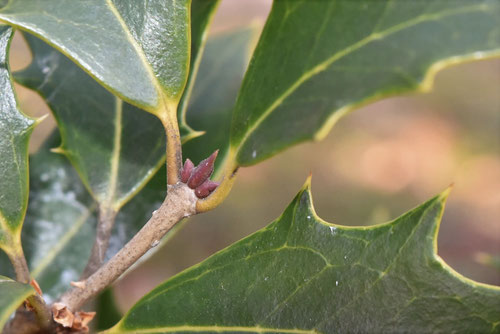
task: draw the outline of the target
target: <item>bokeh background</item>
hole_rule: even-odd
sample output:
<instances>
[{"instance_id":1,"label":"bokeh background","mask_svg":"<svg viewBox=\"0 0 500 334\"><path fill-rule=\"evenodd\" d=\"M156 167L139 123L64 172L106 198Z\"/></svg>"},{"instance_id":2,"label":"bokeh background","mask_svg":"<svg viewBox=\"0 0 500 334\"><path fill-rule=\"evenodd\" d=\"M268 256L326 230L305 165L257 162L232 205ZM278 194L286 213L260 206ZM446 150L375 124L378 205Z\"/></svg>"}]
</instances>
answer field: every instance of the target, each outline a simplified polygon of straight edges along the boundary
<instances>
[{"instance_id":1,"label":"bokeh background","mask_svg":"<svg viewBox=\"0 0 500 334\"><path fill-rule=\"evenodd\" d=\"M373 225L391 220L454 184L439 232L439 255L458 272L479 282L500 285L500 272L492 267L484 264L484 254L500 256L500 59L492 59L453 66L437 74L433 91L427 94L412 94L383 100L362 108L341 119L323 142L302 144L256 166L241 169L235 186L229 198L216 210L193 218L172 239L166 246L116 284L115 291L121 309L126 310L138 299L164 280L236 241L265 226L279 216L300 188L308 175L312 171L312 188L315 206L319 216L328 221L346 225ZM251 24L262 26L270 8L271 0L223 0L215 17L210 34L214 35ZM48 114L48 109L41 98L20 86L16 87L21 106L26 113L36 116ZM11 51L11 66L15 71L29 64L31 56L22 38L16 34ZM34 132L30 149L34 153L55 124L50 115Z\"/></svg>"}]
</instances>

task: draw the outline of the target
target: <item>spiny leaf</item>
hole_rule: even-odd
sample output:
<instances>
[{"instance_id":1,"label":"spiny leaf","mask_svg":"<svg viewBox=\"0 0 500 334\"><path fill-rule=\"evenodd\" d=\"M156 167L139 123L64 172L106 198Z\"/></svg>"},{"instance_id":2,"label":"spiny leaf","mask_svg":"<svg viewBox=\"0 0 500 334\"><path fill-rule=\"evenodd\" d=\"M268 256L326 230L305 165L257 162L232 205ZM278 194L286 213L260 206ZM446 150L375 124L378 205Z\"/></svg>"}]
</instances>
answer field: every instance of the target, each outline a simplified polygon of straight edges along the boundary
<instances>
[{"instance_id":1,"label":"spiny leaf","mask_svg":"<svg viewBox=\"0 0 500 334\"><path fill-rule=\"evenodd\" d=\"M500 55L500 2L496 0L437 0L431 1L369 0L341 1L280 0L275 1L246 75L235 107L231 131L231 152L236 165L251 165L265 159L290 146L307 140L324 138L336 121L355 107L389 95L414 90L430 90L435 73L445 66L469 59L478 59Z\"/></svg>"},{"instance_id":2,"label":"spiny leaf","mask_svg":"<svg viewBox=\"0 0 500 334\"><path fill-rule=\"evenodd\" d=\"M182 94L187 79L189 66L189 43L190 37L189 24L190 0L156 0L145 2L140 1L92 0L88 1L54 0L43 0L34 1L12 0L0 11L0 20L29 32L45 40L68 56L106 87L127 101L162 117L171 117Z\"/></svg>"},{"instance_id":3,"label":"spiny leaf","mask_svg":"<svg viewBox=\"0 0 500 334\"><path fill-rule=\"evenodd\" d=\"M4 276L0 276L0 332L11 315L15 311L17 307L21 305L24 300L31 295L36 293L30 285L17 282L10 279Z\"/></svg>"},{"instance_id":4,"label":"spiny leaf","mask_svg":"<svg viewBox=\"0 0 500 334\"><path fill-rule=\"evenodd\" d=\"M327 223L317 216L312 206L310 191L308 184L296 197L279 219L268 226L160 285L141 299L109 333L231 332L286 333L362 333L407 332L411 333L496 332L500 323L500 288L474 282L453 271L437 254L437 233L447 193L439 195L391 222L373 227L348 227Z\"/></svg>"},{"instance_id":5,"label":"spiny leaf","mask_svg":"<svg viewBox=\"0 0 500 334\"><path fill-rule=\"evenodd\" d=\"M69 159L78 172L83 182L102 209L117 211L144 186L165 161L165 138L163 126L157 118L119 99L104 89L86 73L61 53L34 36L24 34L34 56L32 63L26 69L15 73L16 81L38 92L47 102L57 121L63 144L56 150Z\"/></svg>"},{"instance_id":6,"label":"spiny leaf","mask_svg":"<svg viewBox=\"0 0 500 334\"><path fill-rule=\"evenodd\" d=\"M0 247L11 256L22 253L20 242L20 237L28 200L28 144L30 135L35 124L34 120L27 117L19 111L12 84L10 71L7 61L8 53L12 35L12 28L0 24L0 187L1 191L0 198Z\"/></svg>"}]
</instances>

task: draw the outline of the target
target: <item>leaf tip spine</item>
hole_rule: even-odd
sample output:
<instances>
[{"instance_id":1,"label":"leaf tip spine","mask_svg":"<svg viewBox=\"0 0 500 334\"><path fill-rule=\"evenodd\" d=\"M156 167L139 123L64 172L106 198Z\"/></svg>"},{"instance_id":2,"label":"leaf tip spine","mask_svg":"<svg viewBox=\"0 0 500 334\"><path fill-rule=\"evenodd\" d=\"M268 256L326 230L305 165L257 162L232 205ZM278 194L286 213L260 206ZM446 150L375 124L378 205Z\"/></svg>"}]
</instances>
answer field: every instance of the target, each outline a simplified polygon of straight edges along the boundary
<instances>
[{"instance_id":1,"label":"leaf tip spine","mask_svg":"<svg viewBox=\"0 0 500 334\"><path fill-rule=\"evenodd\" d=\"M57 147L50 149L50 152L58 154L67 155L67 151L61 146Z\"/></svg>"},{"instance_id":2,"label":"leaf tip spine","mask_svg":"<svg viewBox=\"0 0 500 334\"><path fill-rule=\"evenodd\" d=\"M310 192L311 188L312 178L312 171L311 171L305 181L302 187L302 191L306 191Z\"/></svg>"},{"instance_id":3,"label":"leaf tip spine","mask_svg":"<svg viewBox=\"0 0 500 334\"><path fill-rule=\"evenodd\" d=\"M34 126L37 126L49 117L51 115L48 113L46 114L45 114L35 119L34 120Z\"/></svg>"}]
</instances>

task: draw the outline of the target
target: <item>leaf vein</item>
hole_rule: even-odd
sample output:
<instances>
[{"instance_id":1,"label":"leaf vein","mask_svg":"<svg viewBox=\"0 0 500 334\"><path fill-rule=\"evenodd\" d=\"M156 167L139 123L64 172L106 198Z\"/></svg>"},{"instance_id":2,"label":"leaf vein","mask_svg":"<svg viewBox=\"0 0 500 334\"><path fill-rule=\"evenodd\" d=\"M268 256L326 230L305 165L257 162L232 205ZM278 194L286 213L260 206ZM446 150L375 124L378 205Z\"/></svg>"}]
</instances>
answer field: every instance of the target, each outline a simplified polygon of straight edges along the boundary
<instances>
[{"instance_id":1,"label":"leaf vein","mask_svg":"<svg viewBox=\"0 0 500 334\"><path fill-rule=\"evenodd\" d=\"M324 61L304 73L286 90L278 97L274 101L257 119L248 129L244 135L232 149L238 151L248 139L253 132L255 132L259 125L267 119L272 112L281 105L283 101L296 91L302 84L318 74L326 70L332 64L338 60L354 52L367 45L373 41L383 39L393 34L416 25L427 21L436 20L444 17L462 14L474 11L486 11L489 7L485 5L475 5L466 7L429 14L424 14L406 22L395 25L381 32L371 33L357 42L335 53Z\"/></svg>"}]
</instances>

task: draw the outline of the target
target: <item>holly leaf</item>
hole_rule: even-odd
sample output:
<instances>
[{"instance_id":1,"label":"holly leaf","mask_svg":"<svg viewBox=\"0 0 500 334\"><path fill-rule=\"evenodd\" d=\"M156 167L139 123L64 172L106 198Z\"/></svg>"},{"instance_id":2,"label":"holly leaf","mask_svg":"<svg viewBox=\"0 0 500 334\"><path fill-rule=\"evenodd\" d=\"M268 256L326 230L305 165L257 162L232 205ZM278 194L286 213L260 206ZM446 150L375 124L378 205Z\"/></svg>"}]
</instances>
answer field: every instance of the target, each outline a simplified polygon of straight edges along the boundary
<instances>
[{"instance_id":1,"label":"holly leaf","mask_svg":"<svg viewBox=\"0 0 500 334\"><path fill-rule=\"evenodd\" d=\"M271 333L394 332L429 333L474 332L496 332L500 323L500 288L474 282L453 271L437 254L437 233L444 207L447 191L389 223L368 227L350 227L327 223L317 216L312 206L308 182L281 216L267 227L221 251L208 259L163 283L141 299L109 333L168 332L248 332Z\"/></svg>"},{"instance_id":2,"label":"holly leaf","mask_svg":"<svg viewBox=\"0 0 500 334\"><path fill-rule=\"evenodd\" d=\"M25 86L38 92L48 104L57 121L63 144L55 150L65 155L77 170L84 184L98 203L101 211L106 212L110 210L116 212L138 192L151 178L165 161L165 136L163 127L159 119L123 101L104 89L84 71L77 66L64 55L41 40L26 33L25 37L34 56L30 65L25 69L15 73L15 80Z\"/></svg>"},{"instance_id":3,"label":"holly leaf","mask_svg":"<svg viewBox=\"0 0 500 334\"><path fill-rule=\"evenodd\" d=\"M338 119L356 107L390 95L411 91L430 91L435 73L444 67L463 61L500 55L500 2L496 0L467 0L399 1L385 0L329 1L284 0L275 1L247 72L235 107L231 131L231 150L235 165L252 165L269 157L292 145L308 140L323 139Z\"/></svg>"},{"instance_id":4,"label":"holly leaf","mask_svg":"<svg viewBox=\"0 0 500 334\"><path fill-rule=\"evenodd\" d=\"M27 207L29 190L28 181L28 145L30 136L35 124L34 120L26 116L19 110L15 96L9 67L7 62L10 43L13 35L12 28L0 24L0 188L2 192L0 196L0 248L4 250L13 261L18 261L15 259L23 258L23 254L20 241L21 231Z\"/></svg>"},{"instance_id":5,"label":"holly leaf","mask_svg":"<svg viewBox=\"0 0 500 334\"><path fill-rule=\"evenodd\" d=\"M12 0L0 11L0 20L37 36L48 42L66 55L107 88L128 102L151 112L164 119L174 117L188 76L190 31L189 26L190 0L151 1L147 2L110 0L106 1L93 0L81 2L52 0L34 1Z\"/></svg>"},{"instance_id":6,"label":"holly leaf","mask_svg":"<svg viewBox=\"0 0 500 334\"><path fill-rule=\"evenodd\" d=\"M31 286L27 284L23 284L10 279L4 276L0 276L0 330L2 329L12 313L20 306L25 299L31 295L35 294L34 290Z\"/></svg>"}]
</instances>

